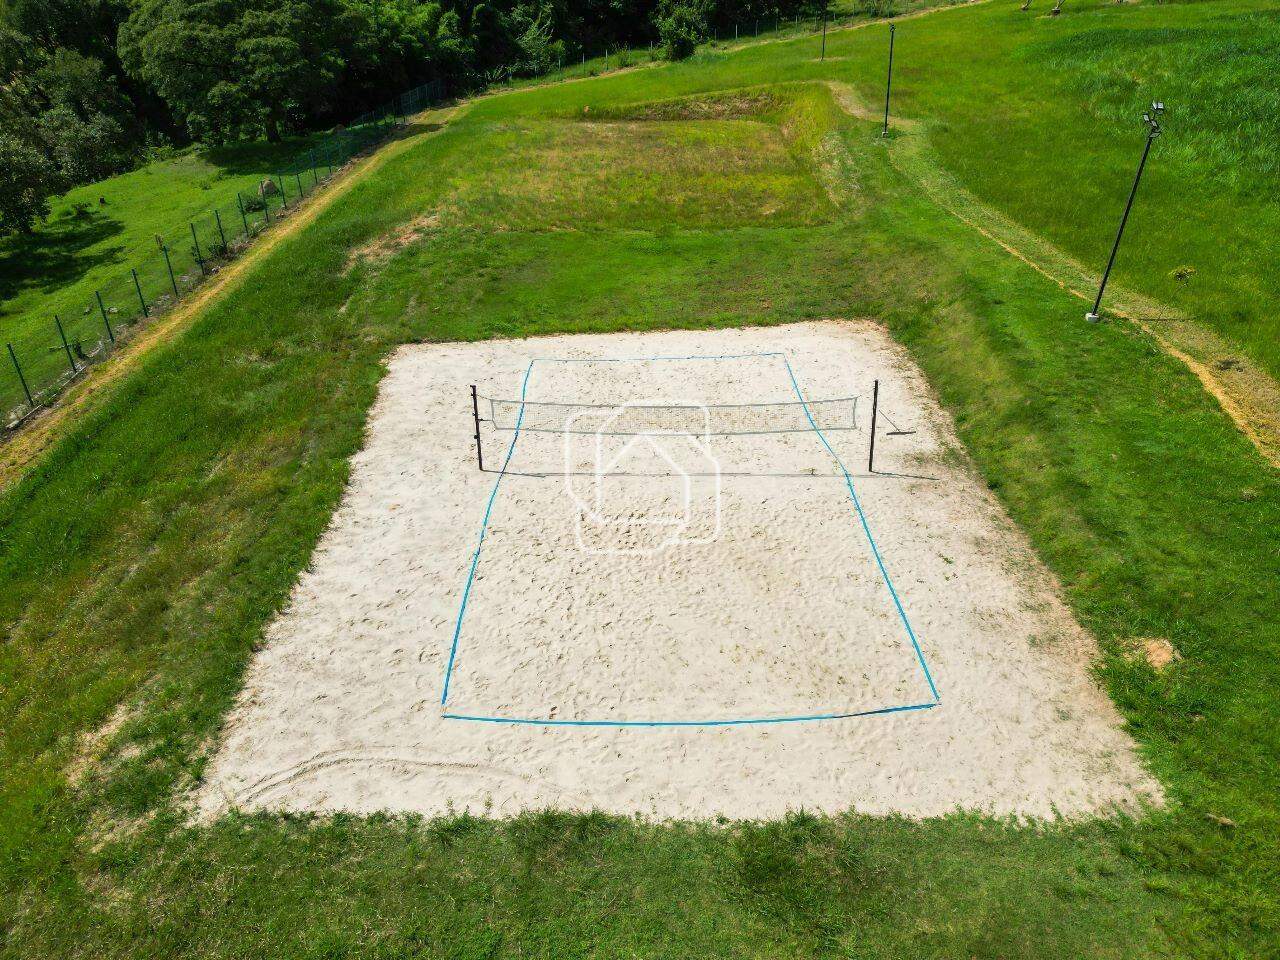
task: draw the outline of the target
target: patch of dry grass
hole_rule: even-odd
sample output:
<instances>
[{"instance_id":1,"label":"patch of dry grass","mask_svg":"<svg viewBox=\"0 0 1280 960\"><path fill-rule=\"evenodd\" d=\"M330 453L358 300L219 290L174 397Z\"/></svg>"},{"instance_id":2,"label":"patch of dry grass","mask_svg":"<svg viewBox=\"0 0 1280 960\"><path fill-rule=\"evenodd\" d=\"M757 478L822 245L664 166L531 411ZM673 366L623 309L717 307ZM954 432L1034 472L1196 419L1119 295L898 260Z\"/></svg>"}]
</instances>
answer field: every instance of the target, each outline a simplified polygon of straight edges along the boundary
<instances>
[{"instance_id":1,"label":"patch of dry grass","mask_svg":"<svg viewBox=\"0 0 1280 960\"><path fill-rule=\"evenodd\" d=\"M748 226L808 226L830 221L835 210L807 166L795 157L776 126L755 120L596 120L501 123L466 171L454 171L454 187L444 201L439 220L444 227L473 227L487 230L718 229Z\"/></svg>"}]
</instances>

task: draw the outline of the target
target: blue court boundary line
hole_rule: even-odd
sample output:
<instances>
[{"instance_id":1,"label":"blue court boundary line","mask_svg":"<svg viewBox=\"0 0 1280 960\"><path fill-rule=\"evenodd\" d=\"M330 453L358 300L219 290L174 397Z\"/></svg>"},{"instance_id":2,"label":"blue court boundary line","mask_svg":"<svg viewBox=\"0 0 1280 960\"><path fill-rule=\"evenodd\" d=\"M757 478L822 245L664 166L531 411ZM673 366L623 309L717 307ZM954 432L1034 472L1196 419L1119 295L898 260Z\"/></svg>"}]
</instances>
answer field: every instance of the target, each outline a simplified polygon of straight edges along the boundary
<instances>
[{"instance_id":1,"label":"blue court boundary line","mask_svg":"<svg viewBox=\"0 0 1280 960\"><path fill-rule=\"evenodd\" d=\"M529 360L524 376L521 389L521 404L516 423L500 472L493 485L484 514L476 548L473 554L456 621L445 675L440 703L443 709L446 702L457 653L462 625L474 580L489 521L500 485L512 456L519 436L521 423L524 413L524 402L530 377L537 358Z\"/></svg>"},{"instance_id":2,"label":"blue court boundary line","mask_svg":"<svg viewBox=\"0 0 1280 960\"><path fill-rule=\"evenodd\" d=\"M849 472L813 419L786 354L780 354L796 394L814 431L843 474L848 491L876 563L913 647L933 697L934 705L940 702L939 694L915 633L886 568L857 494Z\"/></svg>"},{"instance_id":3,"label":"blue court boundary line","mask_svg":"<svg viewBox=\"0 0 1280 960\"><path fill-rule=\"evenodd\" d=\"M567 720L501 717L496 716L443 713L442 718L478 722L541 726L618 727L706 727L755 725L836 720L930 709L939 705L937 701L924 703L880 708L855 712L755 718L707 720L669 720L643 721L571 719Z\"/></svg>"},{"instance_id":4,"label":"blue court boundary line","mask_svg":"<svg viewBox=\"0 0 1280 960\"><path fill-rule=\"evenodd\" d=\"M841 472L877 565L911 641L933 697L933 702L880 708L862 711L792 716L711 720L632 721L618 720L564 720L504 717L443 712L442 719L538 726L619 727L706 727L754 725L847 719L929 709L941 703L937 690L912 627L886 569L853 486L852 479L844 465L816 424L785 353L774 351L742 354L632 357L612 358L576 358L534 357L528 364L521 386L520 407L512 437L500 470L489 496L455 624L440 703L443 710L446 704L460 639L460 633L493 507L502 480L513 455L524 415L529 380L535 363L539 361L566 363L639 362L666 360L720 360L779 357L785 365L794 390L812 428L825 448L835 461Z\"/></svg>"},{"instance_id":5,"label":"blue court boundary line","mask_svg":"<svg viewBox=\"0 0 1280 960\"><path fill-rule=\"evenodd\" d=\"M460 633L479 561L490 517L500 485L514 452L524 414L529 380L535 363L540 362L580 363L599 362L636 362L652 360L717 360L780 356L776 352L747 354L622 358L575 358L535 357L529 360L522 383L520 398L520 408L510 442L499 473L489 496L482 522L476 549L473 554L453 634L440 701L442 709L446 704L460 639Z\"/></svg>"}]
</instances>

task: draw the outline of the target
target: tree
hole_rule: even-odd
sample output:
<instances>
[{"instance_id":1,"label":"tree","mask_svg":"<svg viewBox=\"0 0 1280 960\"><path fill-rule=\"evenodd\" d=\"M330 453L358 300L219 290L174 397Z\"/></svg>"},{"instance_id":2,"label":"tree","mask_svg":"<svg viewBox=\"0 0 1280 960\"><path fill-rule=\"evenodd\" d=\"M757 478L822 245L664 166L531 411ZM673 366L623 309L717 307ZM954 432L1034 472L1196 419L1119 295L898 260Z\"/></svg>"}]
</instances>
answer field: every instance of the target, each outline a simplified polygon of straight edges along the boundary
<instances>
[{"instance_id":1,"label":"tree","mask_svg":"<svg viewBox=\"0 0 1280 960\"><path fill-rule=\"evenodd\" d=\"M699 44L709 37L709 23L712 7L710 0L660 0L654 18L655 23L665 56L672 60L684 59L691 55Z\"/></svg>"},{"instance_id":2,"label":"tree","mask_svg":"<svg viewBox=\"0 0 1280 960\"><path fill-rule=\"evenodd\" d=\"M121 53L127 68L153 86L185 122L195 137L217 141L264 134L269 140L278 141L289 120L312 111L344 66L336 51L343 10L338 0L143 0L120 31Z\"/></svg>"},{"instance_id":3,"label":"tree","mask_svg":"<svg viewBox=\"0 0 1280 960\"><path fill-rule=\"evenodd\" d=\"M58 189L57 171L39 148L15 133L11 128L0 130L0 234L31 231L35 222L48 214L48 197Z\"/></svg>"},{"instance_id":4,"label":"tree","mask_svg":"<svg viewBox=\"0 0 1280 960\"><path fill-rule=\"evenodd\" d=\"M30 79L31 47L25 36L0 24L0 235L30 231L36 221L48 213L48 197L57 190L59 181L56 169L49 160L32 118Z\"/></svg>"},{"instance_id":5,"label":"tree","mask_svg":"<svg viewBox=\"0 0 1280 960\"><path fill-rule=\"evenodd\" d=\"M101 179L111 175L126 165L130 153L124 145L124 134L119 124L105 114L94 112L84 120L68 107L59 106L43 112L36 120L36 128L47 152L65 186Z\"/></svg>"}]
</instances>

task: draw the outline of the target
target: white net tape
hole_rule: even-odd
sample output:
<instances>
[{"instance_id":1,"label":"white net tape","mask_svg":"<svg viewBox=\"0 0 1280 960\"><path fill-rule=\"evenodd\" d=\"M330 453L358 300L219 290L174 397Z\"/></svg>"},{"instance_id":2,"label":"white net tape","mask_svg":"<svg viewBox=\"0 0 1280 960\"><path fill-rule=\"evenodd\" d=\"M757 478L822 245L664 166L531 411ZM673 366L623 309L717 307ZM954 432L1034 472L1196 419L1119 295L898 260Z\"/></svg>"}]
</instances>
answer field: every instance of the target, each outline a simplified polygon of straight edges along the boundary
<instances>
[{"instance_id":1,"label":"white net tape","mask_svg":"<svg viewBox=\"0 0 1280 960\"><path fill-rule=\"evenodd\" d=\"M492 424L496 429L551 433L594 434L605 436L627 436L653 434L688 434L694 436L723 436L803 432L818 428L824 430L857 430L857 397L834 399L753 404L675 404L587 404L532 402L483 398Z\"/></svg>"}]
</instances>

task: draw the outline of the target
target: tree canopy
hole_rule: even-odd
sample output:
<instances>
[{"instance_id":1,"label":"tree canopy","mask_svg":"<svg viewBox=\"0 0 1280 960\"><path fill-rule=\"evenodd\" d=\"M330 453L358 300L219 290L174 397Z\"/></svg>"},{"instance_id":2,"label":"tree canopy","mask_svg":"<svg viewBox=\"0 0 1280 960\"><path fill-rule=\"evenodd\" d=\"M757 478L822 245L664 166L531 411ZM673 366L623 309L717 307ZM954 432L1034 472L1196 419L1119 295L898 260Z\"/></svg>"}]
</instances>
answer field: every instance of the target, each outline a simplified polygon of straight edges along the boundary
<instances>
[{"instance_id":1,"label":"tree canopy","mask_svg":"<svg viewBox=\"0 0 1280 960\"><path fill-rule=\"evenodd\" d=\"M717 26L816 10L823 0L0 0L0 192L0 231L27 229L43 214L48 197L75 184L95 180L132 166L159 145L281 137L289 133L341 122L381 104L408 87L439 79L460 94L502 78L539 75L582 54L661 40L669 57L685 56Z\"/></svg>"},{"instance_id":2,"label":"tree canopy","mask_svg":"<svg viewBox=\"0 0 1280 960\"><path fill-rule=\"evenodd\" d=\"M126 68L147 82L166 102L195 138L218 140L261 135L277 141L290 118L305 119L345 65L338 53L338 37L348 13L334 0L143 0L120 30L120 54Z\"/></svg>"}]
</instances>

